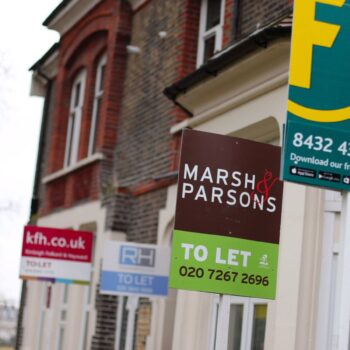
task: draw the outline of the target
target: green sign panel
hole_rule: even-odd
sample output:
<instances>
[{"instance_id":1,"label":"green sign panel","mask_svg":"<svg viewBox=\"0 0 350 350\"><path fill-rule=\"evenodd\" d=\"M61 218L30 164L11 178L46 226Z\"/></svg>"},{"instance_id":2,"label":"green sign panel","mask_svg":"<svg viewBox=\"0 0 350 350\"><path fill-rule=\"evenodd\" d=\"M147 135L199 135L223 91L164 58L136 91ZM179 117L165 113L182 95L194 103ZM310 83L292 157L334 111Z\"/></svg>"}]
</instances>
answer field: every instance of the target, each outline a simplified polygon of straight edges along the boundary
<instances>
[{"instance_id":1,"label":"green sign panel","mask_svg":"<svg viewBox=\"0 0 350 350\"><path fill-rule=\"evenodd\" d=\"M224 294L232 294L244 296L252 296L261 298L274 299L276 287L276 277L278 257L278 244L267 243L235 238L175 230L172 249L172 261L170 287L192 290L198 290Z\"/></svg>"},{"instance_id":2,"label":"green sign panel","mask_svg":"<svg viewBox=\"0 0 350 350\"><path fill-rule=\"evenodd\" d=\"M173 237L171 267L169 286L174 288L271 299L275 298L282 197L283 184L278 177L280 170L280 151L279 147L231 137L189 130L185 130L183 135L178 185L178 192L174 232Z\"/></svg>"},{"instance_id":3,"label":"green sign panel","mask_svg":"<svg viewBox=\"0 0 350 350\"><path fill-rule=\"evenodd\" d=\"M350 97L349 93L350 85L350 0L294 0L294 17L289 90L288 112L284 138L283 163L283 179L291 181L340 190L350 191Z\"/></svg>"}]
</instances>

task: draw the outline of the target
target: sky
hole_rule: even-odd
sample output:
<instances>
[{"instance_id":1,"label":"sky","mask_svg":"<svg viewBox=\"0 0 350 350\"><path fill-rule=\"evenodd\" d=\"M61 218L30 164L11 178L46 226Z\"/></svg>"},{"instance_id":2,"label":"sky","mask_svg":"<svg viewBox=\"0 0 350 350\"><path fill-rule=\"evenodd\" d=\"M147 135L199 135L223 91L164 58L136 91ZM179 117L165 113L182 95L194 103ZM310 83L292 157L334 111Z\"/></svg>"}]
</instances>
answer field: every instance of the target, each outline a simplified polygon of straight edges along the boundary
<instances>
[{"instance_id":1,"label":"sky","mask_svg":"<svg viewBox=\"0 0 350 350\"><path fill-rule=\"evenodd\" d=\"M19 304L21 284L19 277L19 268L23 231L23 227L28 221L35 169L43 104L43 98L30 96L31 73L27 70L59 39L59 34L41 25L44 20L62 0L22 0L18 1L0 1L0 8L0 301L4 299Z\"/></svg>"}]
</instances>

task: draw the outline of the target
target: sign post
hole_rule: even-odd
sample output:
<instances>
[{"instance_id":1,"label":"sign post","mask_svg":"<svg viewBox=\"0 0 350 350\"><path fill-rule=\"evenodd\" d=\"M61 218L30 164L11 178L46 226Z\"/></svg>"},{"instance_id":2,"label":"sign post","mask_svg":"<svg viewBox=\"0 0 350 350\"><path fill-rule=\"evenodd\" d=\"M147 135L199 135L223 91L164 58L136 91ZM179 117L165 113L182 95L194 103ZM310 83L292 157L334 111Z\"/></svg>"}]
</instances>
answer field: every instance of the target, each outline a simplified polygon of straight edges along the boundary
<instances>
[{"instance_id":1,"label":"sign post","mask_svg":"<svg viewBox=\"0 0 350 350\"><path fill-rule=\"evenodd\" d=\"M271 299L275 298L283 184L278 177L279 173L280 151L279 147L236 138L189 130L185 130L183 134L181 157L179 173L175 226L173 237L170 282L170 287L175 288Z\"/></svg>"}]
</instances>

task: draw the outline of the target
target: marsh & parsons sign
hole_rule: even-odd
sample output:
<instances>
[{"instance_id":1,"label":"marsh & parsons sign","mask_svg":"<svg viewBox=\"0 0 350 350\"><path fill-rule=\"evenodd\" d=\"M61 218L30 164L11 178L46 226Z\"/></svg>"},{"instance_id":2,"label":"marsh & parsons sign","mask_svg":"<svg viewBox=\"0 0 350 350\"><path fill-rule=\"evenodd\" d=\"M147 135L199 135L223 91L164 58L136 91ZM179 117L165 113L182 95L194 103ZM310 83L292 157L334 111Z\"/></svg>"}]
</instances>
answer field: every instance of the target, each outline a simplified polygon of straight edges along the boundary
<instances>
[{"instance_id":1,"label":"marsh & parsons sign","mask_svg":"<svg viewBox=\"0 0 350 350\"><path fill-rule=\"evenodd\" d=\"M102 268L100 293L112 295L130 295L150 297L165 297L168 293L168 281L170 256L170 248L149 244L145 244L125 242L107 241L105 245Z\"/></svg>"},{"instance_id":2,"label":"marsh & parsons sign","mask_svg":"<svg viewBox=\"0 0 350 350\"><path fill-rule=\"evenodd\" d=\"M91 266L92 256L93 234L90 232L32 226L25 226L24 231L21 262L20 269L20 278L27 280L37 280L64 283L89 284L91 276Z\"/></svg>"},{"instance_id":3,"label":"marsh & parsons sign","mask_svg":"<svg viewBox=\"0 0 350 350\"><path fill-rule=\"evenodd\" d=\"M183 136L179 174L175 224L172 247L171 269L169 286L175 288L254 297L275 299L282 196L283 184L278 178L280 170L280 147L231 137L189 130L185 130Z\"/></svg>"},{"instance_id":4,"label":"marsh & parsons sign","mask_svg":"<svg viewBox=\"0 0 350 350\"><path fill-rule=\"evenodd\" d=\"M294 0L294 15L289 90L288 110L284 144L283 169L283 179L291 181L346 191L350 191L350 99L349 95L350 81L350 0Z\"/></svg>"}]
</instances>

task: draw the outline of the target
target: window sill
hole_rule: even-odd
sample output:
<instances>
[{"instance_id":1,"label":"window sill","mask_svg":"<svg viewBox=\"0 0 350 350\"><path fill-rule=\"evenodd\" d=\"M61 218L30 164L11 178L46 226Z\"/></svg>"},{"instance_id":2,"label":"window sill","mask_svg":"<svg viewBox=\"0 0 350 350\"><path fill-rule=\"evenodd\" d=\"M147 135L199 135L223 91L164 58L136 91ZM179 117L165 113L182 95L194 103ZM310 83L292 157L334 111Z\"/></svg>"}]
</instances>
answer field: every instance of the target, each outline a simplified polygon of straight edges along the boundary
<instances>
[{"instance_id":1,"label":"window sill","mask_svg":"<svg viewBox=\"0 0 350 350\"><path fill-rule=\"evenodd\" d=\"M62 169L44 177L42 180L42 183L45 184L53 181L57 179L75 171L85 166L95 162L103 159L104 155L101 153L94 153L94 154L86 158L85 158L70 166Z\"/></svg>"}]
</instances>

